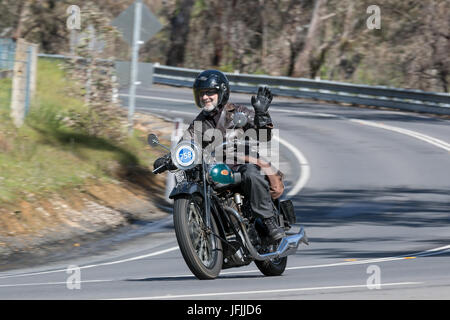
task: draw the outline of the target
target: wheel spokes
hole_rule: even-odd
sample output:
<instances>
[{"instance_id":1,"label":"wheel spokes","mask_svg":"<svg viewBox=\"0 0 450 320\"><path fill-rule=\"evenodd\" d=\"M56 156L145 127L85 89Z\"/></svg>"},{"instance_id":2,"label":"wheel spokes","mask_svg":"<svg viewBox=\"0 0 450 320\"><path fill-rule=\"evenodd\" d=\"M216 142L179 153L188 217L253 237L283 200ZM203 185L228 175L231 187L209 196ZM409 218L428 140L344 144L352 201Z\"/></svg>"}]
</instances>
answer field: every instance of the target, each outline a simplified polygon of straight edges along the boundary
<instances>
[{"instance_id":1,"label":"wheel spokes","mask_svg":"<svg viewBox=\"0 0 450 320\"><path fill-rule=\"evenodd\" d=\"M193 246L199 258L205 266L209 266L213 260L212 240L205 230L204 225L201 213L197 206L193 201L189 205L188 221L190 236Z\"/></svg>"}]
</instances>

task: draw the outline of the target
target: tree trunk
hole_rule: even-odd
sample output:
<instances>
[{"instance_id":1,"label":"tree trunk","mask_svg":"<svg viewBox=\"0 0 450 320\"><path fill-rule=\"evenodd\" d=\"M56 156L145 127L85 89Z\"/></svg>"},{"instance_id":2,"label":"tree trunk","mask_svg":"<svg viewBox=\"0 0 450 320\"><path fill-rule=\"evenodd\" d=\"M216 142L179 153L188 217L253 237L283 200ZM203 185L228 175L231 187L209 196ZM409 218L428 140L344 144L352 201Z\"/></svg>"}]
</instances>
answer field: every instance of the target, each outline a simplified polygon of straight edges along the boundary
<instances>
[{"instance_id":1,"label":"tree trunk","mask_svg":"<svg viewBox=\"0 0 450 320\"><path fill-rule=\"evenodd\" d=\"M22 32L24 24L25 18L26 20L27 9L29 4L29 0L25 1L21 1L19 2L18 13L18 19L17 24L12 37L16 40L22 37Z\"/></svg>"},{"instance_id":2,"label":"tree trunk","mask_svg":"<svg viewBox=\"0 0 450 320\"><path fill-rule=\"evenodd\" d=\"M220 66L222 62L224 46L224 41L222 35L223 13L221 9L221 2L219 2L219 6L215 5L214 7L216 11L216 15L217 25L215 28L216 30L214 33L213 39L213 43L214 51L211 63L212 63L213 66Z\"/></svg>"},{"instance_id":3,"label":"tree trunk","mask_svg":"<svg viewBox=\"0 0 450 320\"><path fill-rule=\"evenodd\" d=\"M310 63L311 55L316 41L317 33L319 28L320 22L320 13L322 6L326 5L327 0L316 0L309 27L307 35L303 49L300 54L296 63L295 63L293 75L298 77L303 76L310 76Z\"/></svg>"},{"instance_id":4,"label":"tree trunk","mask_svg":"<svg viewBox=\"0 0 450 320\"><path fill-rule=\"evenodd\" d=\"M189 27L191 11L195 0L180 0L177 5L176 13L170 20L171 29L170 40L170 44L167 57L166 64L169 65L175 66L183 64L184 60L185 50L189 33Z\"/></svg>"}]
</instances>

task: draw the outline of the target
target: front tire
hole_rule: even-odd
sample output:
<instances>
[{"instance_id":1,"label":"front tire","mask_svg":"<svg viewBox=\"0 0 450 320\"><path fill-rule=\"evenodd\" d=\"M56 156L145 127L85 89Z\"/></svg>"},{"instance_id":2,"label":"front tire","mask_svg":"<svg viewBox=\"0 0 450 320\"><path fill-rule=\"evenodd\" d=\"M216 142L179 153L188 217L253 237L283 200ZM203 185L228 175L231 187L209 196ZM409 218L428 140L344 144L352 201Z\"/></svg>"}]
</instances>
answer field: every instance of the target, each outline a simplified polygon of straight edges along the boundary
<instances>
[{"instance_id":1,"label":"front tire","mask_svg":"<svg viewBox=\"0 0 450 320\"><path fill-rule=\"evenodd\" d=\"M190 270L200 280L214 279L218 276L222 268L223 258L222 244L220 240L210 232L209 234L204 230L203 211L204 206L202 197L198 195L191 195L178 198L174 201L174 224L176 237L183 257ZM218 229L213 215L211 216L212 232L218 235Z\"/></svg>"}]
</instances>

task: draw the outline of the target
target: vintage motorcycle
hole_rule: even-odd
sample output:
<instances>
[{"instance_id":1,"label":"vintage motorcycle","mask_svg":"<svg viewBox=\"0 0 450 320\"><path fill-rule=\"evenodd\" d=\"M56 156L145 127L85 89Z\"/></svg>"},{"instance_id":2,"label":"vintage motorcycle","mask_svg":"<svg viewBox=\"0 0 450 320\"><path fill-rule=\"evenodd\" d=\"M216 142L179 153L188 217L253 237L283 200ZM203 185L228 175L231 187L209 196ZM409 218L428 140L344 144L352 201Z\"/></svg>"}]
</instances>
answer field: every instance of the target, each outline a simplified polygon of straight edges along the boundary
<instances>
[{"instance_id":1,"label":"vintage motorcycle","mask_svg":"<svg viewBox=\"0 0 450 320\"><path fill-rule=\"evenodd\" d=\"M194 141L181 141L171 150L160 143L156 135L150 134L147 139L150 146L155 147L159 145L167 150L171 151L171 161L178 169L172 171L176 178L176 184L169 197L174 200L173 207L173 218L176 237L183 257L191 272L199 279L213 279L217 277L222 269L245 266L254 261L259 270L266 276L279 276L286 270L287 256L296 252L300 243L309 244L304 230L301 226L298 233L288 234L283 238L274 243L269 240L266 229L260 218L254 218L248 203L240 190L241 177L239 172L234 172L224 163L213 161L214 153L206 155L204 151ZM285 200L275 199L274 203L277 210L277 221L287 232L296 221L292 200ZM247 119L244 113L235 115L233 120L236 128L244 127Z\"/></svg>"}]
</instances>

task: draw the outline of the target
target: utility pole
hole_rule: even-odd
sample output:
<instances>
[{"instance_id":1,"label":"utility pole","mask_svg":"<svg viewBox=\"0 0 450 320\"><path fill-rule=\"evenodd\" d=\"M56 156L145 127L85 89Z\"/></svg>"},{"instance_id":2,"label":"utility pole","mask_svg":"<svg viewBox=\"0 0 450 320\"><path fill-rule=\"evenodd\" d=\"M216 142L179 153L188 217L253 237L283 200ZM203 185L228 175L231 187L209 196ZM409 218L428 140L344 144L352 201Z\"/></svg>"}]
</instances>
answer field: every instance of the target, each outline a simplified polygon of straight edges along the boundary
<instances>
[{"instance_id":1,"label":"utility pole","mask_svg":"<svg viewBox=\"0 0 450 320\"><path fill-rule=\"evenodd\" d=\"M138 71L137 67L138 65L139 51L139 47L142 42L140 39L141 22L142 4L141 0L137 0L135 3L133 37L133 42L131 48L132 52L131 69L130 79L129 98L128 121L128 132L130 136L133 134L134 119L135 105L135 97L137 81L137 75Z\"/></svg>"},{"instance_id":2,"label":"utility pole","mask_svg":"<svg viewBox=\"0 0 450 320\"><path fill-rule=\"evenodd\" d=\"M136 86L140 84L139 79L146 79L138 76L139 48L155 34L161 30L162 26L158 20L141 0L137 0L125 10L117 17L113 20L112 25L116 27L122 34L124 40L131 46L131 55L129 89L128 120L128 131L129 135L133 134L134 117L135 109L135 104ZM148 71L143 73L146 77Z\"/></svg>"}]
</instances>

